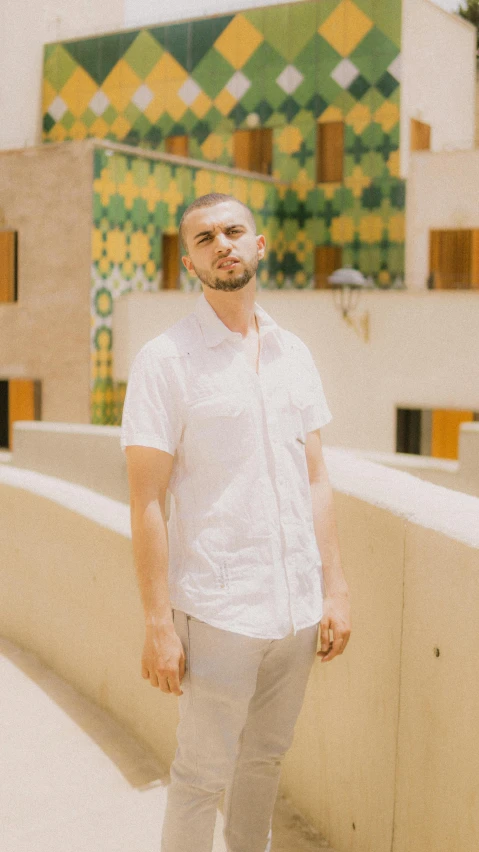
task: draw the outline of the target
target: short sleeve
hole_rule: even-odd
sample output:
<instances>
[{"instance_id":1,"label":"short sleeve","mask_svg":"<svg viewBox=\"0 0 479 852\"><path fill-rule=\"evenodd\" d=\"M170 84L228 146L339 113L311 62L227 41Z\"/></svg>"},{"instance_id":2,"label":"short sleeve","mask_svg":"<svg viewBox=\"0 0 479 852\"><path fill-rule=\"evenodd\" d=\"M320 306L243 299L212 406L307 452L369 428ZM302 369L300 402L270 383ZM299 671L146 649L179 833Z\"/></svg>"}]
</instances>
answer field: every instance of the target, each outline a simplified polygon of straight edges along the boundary
<instances>
[{"instance_id":1,"label":"short sleeve","mask_svg":"<svg viewBox=\"0 0 479 852\"><path fill-rule=\"evenodd\" d=\"M127 446L136 445L155 448L174 455L179 441L182 429L181 407L178 398L178 392L171 373L168 369L170 359L154 356L147 344L135 357L130 373L123 411L121 431L121 447L123 451Z\"/></svg>"},{"instance_id":2,"label":"short sleeve","mask_svg":"<svg viewBox=\"0 0 479 852\"><path fill-rule=\"evenodd\" d=\"M319 373L309 350L305 347L303 351L305 360L304 371L306 398L306 405L303 411L303 415L306 431L311 432L321 428L331 421L332 416L326 400L321 379Z\"/></svg>"}]
</instances>

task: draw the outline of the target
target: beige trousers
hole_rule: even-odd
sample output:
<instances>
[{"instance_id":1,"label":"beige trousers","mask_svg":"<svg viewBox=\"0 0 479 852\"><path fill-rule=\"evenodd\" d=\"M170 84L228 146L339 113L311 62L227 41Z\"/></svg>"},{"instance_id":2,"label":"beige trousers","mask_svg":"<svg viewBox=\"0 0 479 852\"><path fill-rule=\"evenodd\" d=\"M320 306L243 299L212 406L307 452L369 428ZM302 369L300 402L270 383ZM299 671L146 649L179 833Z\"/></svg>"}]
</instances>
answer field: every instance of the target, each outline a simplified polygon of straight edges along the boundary
<instances>
[{"instance_id":1,"label":"beige trousers","mask_svg":"<svg viewBox=\"0 0 479 852\"><path fill-rule=\"evenodd\" d=\"M269 852L271 845L271 822L278 786L282 758L292 743L294 728L303 700L308 678L317 648L317 625L278 640L255 639L213 627L175 610L174 623L186 653L186 673L182 683L184 695L179 699L180 719L177 733L178 747L172 767L162 841L162 852L211 852L217 808L221 795L225 790L224 833L227 852Z\"/></svg>"}]
</instances>

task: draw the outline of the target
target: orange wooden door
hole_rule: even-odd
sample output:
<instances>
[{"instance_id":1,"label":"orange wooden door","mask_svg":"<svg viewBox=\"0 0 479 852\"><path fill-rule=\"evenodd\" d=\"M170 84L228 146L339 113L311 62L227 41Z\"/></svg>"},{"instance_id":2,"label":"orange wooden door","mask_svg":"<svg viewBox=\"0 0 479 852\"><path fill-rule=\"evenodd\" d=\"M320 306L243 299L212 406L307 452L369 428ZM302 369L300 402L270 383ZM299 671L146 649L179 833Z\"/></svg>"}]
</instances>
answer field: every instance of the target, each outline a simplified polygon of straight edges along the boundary
<instances>
[{"instance_id":1,"label":"orange wooden door","mask_svg":"<svg viewBox=\"0 0 479 852\"><path fill-rule=\"evenodd\" d=\"M430 150L431 144L431 126L428 124L415 119L411 119L411 126L410 141L411 151Z\"/></svg>"},{"instance_id":2,"label":"orange wooden door","mask_svg":"<svg viewBox=\"0 0 479 852\"><path fill-rule=\"evenodd\" d=\"M468 289L475 286L479 286L479 231L446 229L448 230L432 230L430 234L430 272L435 289Z\"/></svg>"},{"instance_id":3,"label":"orange wooden door","mask_svg":"<svg viewBox=\"0 0 479 852\"><path fill-rule=\"evenodd\" d=\"M16 301L16 232L12 231L0 231L0 303Z\"/></svg>"},{"instance_id":4,"label":"orange wooden door","mask_svg":"<svg viewBox=\"0 0 479 852\"><path fill-rule=\"evenodd\" d=\"M317 246L315 250L315 289L325 289L330 287L327 279L334 271L342 267L342 250L341 246Z\"/></svg>"},{"instance_id":5,"label":"orange wooden door","mask_svg":"<svg viewBox=\"0 0 479 852\"><path fill-rule=\"evenodd\" d=\"M162 241L162 250L163 278L162 285L163 289L176 289L179 287L180 265L180 253L179 236L176 232L172 234L163 234Z\"/></svg>"},{"instance_id":6,"label":"orange wooden door","mask_svg":"<svg viewBox=\"0 0 479 852\"><path fill-rule=\"evenodd\" d=\"M168 153L186 157L188 156L188 135L179 135L177 136L171 136L166 138L165 143L165 147L166 153Z\"/></svg>"},{"instance_id":7,"label":"orange wooden door","mask_svg":"<svg viewBox=\"0 0 479 852\"><path fill-rule=\"evenodd\" d=\"M8 385L8 405L9 437L9 445L12 449L13 441L13 426L14 422L24 420L33 420L37 419L37 411L35 382L31 380L15 379L10 379Z\"/></svg>"},{"instance_id":8,"label":"orange wooden door","mask_svg":"<svg viewBox=\"0 0 479 852\"><path fill-rule=\"evenodd\" d=\"M469 422L474 419L474 415L472 411L460 410L434 410L432 413L432 426L431 455L435 457L449 459L458 459L459 430L461 422Z\"/></svg>"},{"instance_id":9,"label":"orange wooden door","mask_svg":"<svg viewBox=\"0 0 479 852\"><path fill-rule=\"evenodd\" d=\"M317 182L341 182L343 179L344 163L344 122L330 122L317 125Z\"/></svg>"},{"instance_id":10,"label":"orange wooden door","mask_svg":"<svg viewBox=\"0 0 479 852\"><path fill-rule=\"evenodd\" d=\"M273 133L271 128L257 128L249 130L239 130L234 133L233 138L233 157L235 167L246 171L251 171L263 174L271 174L272 167Z\"/></svg>"}]
</instances>

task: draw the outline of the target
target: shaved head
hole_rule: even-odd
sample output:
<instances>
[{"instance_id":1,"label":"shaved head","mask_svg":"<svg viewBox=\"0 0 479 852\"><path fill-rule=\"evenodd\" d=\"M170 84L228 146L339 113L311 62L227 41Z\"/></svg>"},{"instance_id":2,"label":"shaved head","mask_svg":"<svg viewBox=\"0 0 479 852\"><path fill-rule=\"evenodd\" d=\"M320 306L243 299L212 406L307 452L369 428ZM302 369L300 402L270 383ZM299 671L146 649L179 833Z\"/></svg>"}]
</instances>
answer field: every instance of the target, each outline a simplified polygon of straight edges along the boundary
<instances>
[{"instance_id":1,"label":"shaved head","mask_svg":"<svg viewBox=\"0 0 479 852\"><path fill-rule=\"evenodd\" d=\"M251 224L254 234L256 234L256 224L251 210L242 202L232 196L221 193L209 193L198 198L190 204L183 214L179 227L179 235L181 244L186 252L188 251L185 230L185 222L190 213L200 208L204 208L213 206L227 202L228 203L232 202L236 204L246 211L249 222Z\"/></svg>"}]
</instances>

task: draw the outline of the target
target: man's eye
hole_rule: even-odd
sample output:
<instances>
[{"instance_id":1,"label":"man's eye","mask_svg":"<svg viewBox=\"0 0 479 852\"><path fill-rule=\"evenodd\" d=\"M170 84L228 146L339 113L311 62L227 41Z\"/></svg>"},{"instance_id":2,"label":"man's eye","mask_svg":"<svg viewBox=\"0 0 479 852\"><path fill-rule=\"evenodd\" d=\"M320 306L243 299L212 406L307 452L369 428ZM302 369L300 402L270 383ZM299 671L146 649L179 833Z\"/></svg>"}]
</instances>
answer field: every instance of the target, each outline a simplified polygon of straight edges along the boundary
<instances>
[{"instance_id":1,"label":"man's eye","mask_svg":"<svg viewBox=\"0 0 479 852\"><path fill-rule=\"evenodd\" d=\"M199 240L198 244L200 244L210 239L210 235L208 235Z\"/></svg>"}]
</instances>

